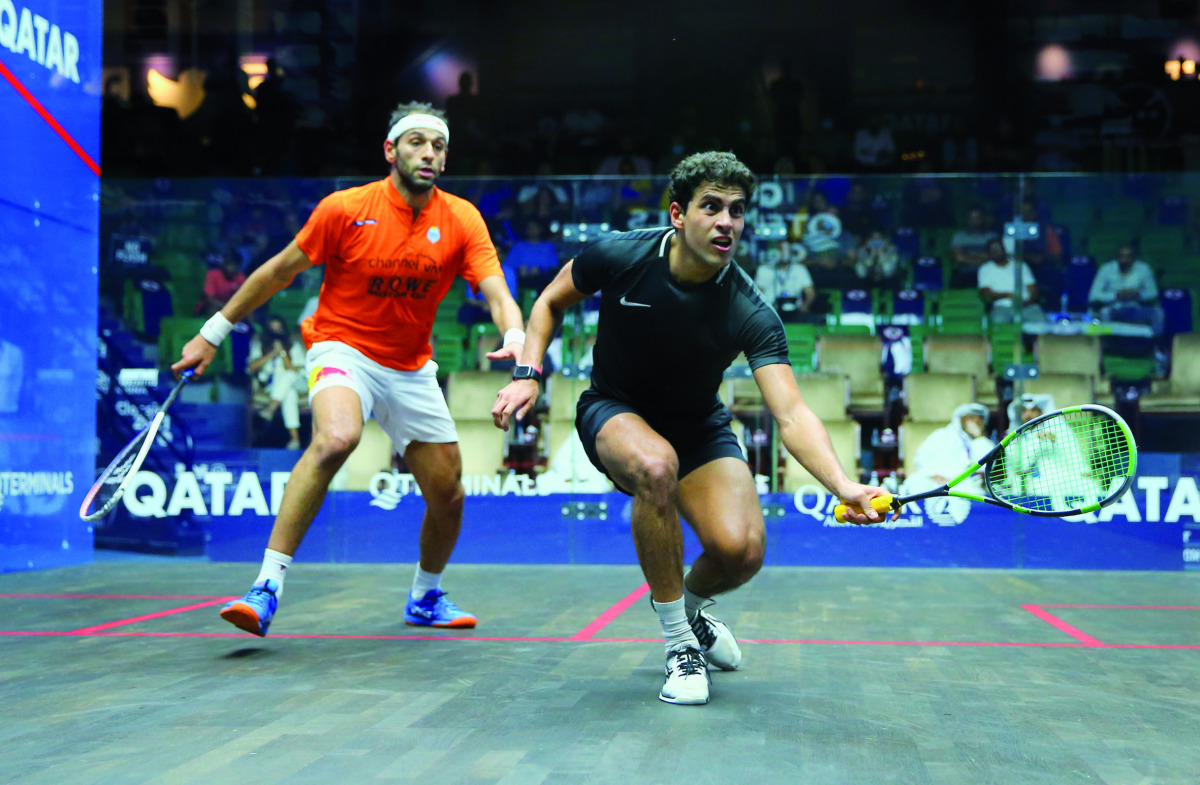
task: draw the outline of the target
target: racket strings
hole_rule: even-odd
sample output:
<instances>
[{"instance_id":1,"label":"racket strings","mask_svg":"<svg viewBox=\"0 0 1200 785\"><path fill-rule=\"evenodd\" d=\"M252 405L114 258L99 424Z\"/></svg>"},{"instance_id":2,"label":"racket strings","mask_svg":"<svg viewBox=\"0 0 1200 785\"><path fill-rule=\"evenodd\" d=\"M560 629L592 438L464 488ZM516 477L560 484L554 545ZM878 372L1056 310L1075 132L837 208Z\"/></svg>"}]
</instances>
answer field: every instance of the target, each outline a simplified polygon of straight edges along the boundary
<instances>
[{"instance_id":1,"label":"racket strings","mask_svg":"<svg viewBox=\"0 0 1200 785\"><path fill-rule=\"evenodd\" d=\"M147 434L144 430L139 436L129 443L113 461L98 480L96 484L96 492L92 497L89 507L94 510L103 507L119 489L135 465L140 451L144 443Z\"/></svg>"},{"instance_id":2,"label":"racket strings","mask_svg":"<svg viewBox=\"0 0 1200 785\"><path fill-rule=\"evenodd\" d=\"M989 472L989 485L998 498L1015 505L1040 512L1063 512L1101 503L1122 484L1130 468L1131 452L1125 433L1118 422L1101 412L1086 409L1048 418L1021 432L1006 446L1002 459L994 463Z\"/></svg>"}]
</instances>

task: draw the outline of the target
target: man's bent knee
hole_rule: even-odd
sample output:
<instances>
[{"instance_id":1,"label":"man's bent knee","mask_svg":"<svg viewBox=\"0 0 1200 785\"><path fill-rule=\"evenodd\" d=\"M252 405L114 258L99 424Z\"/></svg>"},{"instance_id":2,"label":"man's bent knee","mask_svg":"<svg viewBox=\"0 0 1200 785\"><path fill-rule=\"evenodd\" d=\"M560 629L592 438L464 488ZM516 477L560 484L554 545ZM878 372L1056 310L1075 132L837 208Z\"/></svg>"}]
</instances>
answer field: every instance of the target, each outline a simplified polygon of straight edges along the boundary
<instances>
[{"instance_id":1,"label":"man's bent knee","mask_svg":"<svg viewBox=\"0 0 1200 785\"><path fill-rule=\"evenodd\" d=\"M349 429L330 428L322 431L318 431L314 436L310 449L316 452L318 461L323 464L332 464L339 465L345 461L358 445L362 432Z\"/></svg>"},{"instance_id":2,"label":"man's bent knee","mask_svg":"<svg viewBox=\"0 0 1200 785\"><path fill-rule=\"evenodd\" d=\"M422 490L427 508L436 514L449 515L461 515L465 498L465 489L457 477L453 477L433 483L431 488Z\"/></svg>"},{"instance_id":3,"label":"man's bent knee","mask_svg":"<svg viewBox=\"0 0 1200 785\"><path fill-rule=\"evenodd\" d=\"M674 492L678 482L678 459L672 454L649 454L640 456L632 468L632 473L635 480L637 495L644 496L662 502L667 501Z\"/></svg>"},{"instance_id":4,"label":"man's bent knee","mask_svg":"<svg viewBox=\"0 0 1200 785\"><path fill-rule=\"evenodd\" d=\"M761 532L748 534L738 542L722 549L714 555L718 558L727 577L739 584L747 582L761 569L765 555L765 538Z\"/></svg>"}]
</instances>

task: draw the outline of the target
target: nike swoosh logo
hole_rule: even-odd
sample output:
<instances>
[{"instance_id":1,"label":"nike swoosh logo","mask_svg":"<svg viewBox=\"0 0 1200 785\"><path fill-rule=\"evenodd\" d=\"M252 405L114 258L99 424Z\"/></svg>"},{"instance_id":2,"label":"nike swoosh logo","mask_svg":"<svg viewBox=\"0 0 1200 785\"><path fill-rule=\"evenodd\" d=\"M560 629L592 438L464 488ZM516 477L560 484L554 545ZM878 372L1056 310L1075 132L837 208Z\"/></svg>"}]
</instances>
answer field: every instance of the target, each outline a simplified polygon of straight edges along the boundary
<instances>
[{"instance_id":1,"label":"nike swoosh logo","mask_svg":"<svg viewBox=\"0 0 1200 785\"><path fill-rule=\"evenodd\" d=\"M639 307L652 307L648 304L628 301L625 296L622 296L619 302L624 306Z\"/></svg>"}]
</instances>

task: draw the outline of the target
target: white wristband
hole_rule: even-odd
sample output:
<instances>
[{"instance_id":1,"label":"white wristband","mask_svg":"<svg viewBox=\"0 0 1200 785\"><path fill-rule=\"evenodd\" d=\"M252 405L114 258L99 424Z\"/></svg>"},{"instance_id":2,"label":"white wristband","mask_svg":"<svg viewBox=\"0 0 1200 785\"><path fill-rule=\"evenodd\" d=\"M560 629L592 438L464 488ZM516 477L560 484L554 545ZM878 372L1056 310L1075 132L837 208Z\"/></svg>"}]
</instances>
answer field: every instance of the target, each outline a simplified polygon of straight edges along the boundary
<instances>
[{"instance_id":1,"label":"white wristband","mask_svg":"<svg viewBox=\"0 0 1200 785\"><path fill-rule=\"evenodd\" d=\"M233 324L230 322L218 311L202 326L199 332L204 339L215 346L219 346L233 329Z\"/></svg>"},{"instance_id":2,"label":"white wristband","mask_svg":"<svg viewBox=\"0 0 1200 785\"><path fill-rule=\"evenodd\" d=\"M518 343L524 346L525 340L525 332L518 328L512 328L507 330L504 336L503 345L506 346L512 343Z\"/></svg>"}]
</instances>

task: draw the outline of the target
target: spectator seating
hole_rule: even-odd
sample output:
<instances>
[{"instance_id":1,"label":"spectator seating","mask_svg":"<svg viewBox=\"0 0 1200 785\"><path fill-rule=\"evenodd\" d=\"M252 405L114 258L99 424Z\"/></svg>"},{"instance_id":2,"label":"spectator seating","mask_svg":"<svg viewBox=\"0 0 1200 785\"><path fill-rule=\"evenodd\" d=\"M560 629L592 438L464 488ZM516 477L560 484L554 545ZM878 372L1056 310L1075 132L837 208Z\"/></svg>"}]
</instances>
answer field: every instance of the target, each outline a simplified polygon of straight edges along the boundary
<instances>
[{"instance_id":1,"label":"spectator seating","mask_svg":"<svg viewBox=\"0 0 1200 785\"><path fill-rule=\"evenodd\" d=\"M1088 255L1075 255L1070 257L1066 267L1067 292L1068 296L1068 309L1073 312L1083 312L1087 310L1089 291L1097 270L1097 265L1094 258Z\"/></svg>"},{"instance_id":2,"label":"spectator seating","mask_svg":"<svg viewBox=\"0 0 1200 785\"><path fill-rule=\"evenodd\" d=\"M817 329L814 325L799 323L785 323L784 327L788 345L789 360L795 373L807 373L815 370L815 353Z\"/></svg>"},{"instance_id":3,"label":"spectator seating","mask_svg":"<svg viewBox=\"0 0 1200 785\"><path fill-rule=\"evenodd\" d=\"M931 291L939 291L944 287L945 279L942 263L936 256L922 256L913 263L912 269L913 275L912 288L916 290Z\"/></svg>"},{"instance_id":4,"label":"spectator seating","mask_svg":"<svg viewBox=\"0 0 1200 785\"><path fill-rule=\"evenodd\" d=\"M1194 303L1191 291L1183 288L1171 287L1161 291L1160 301L1164 316L1164 338L1170 340L1175 334L1192 332L1194 325Z\"/></svg>"},{"instance_id":5,"label":"spectator seating","mask_svg":"<svg viewBox=\"0 0 1200 785\"><path fill-rule=\"evenodd\" d=\"M286 288L273 295L266 305L271 315L281 317L287 325L293 328L297 326L301 315L310 298L319 292L301 288Z\"/></svg>"},{"instance_id":6,"label":"spectator seating","mask_svg":"<svg viewBox=\"0 0 1200 785\"><path fill-rule=\"evenodd\" d=\"M1187 212L1187 202L1185 198L1177 196L1171 196L1160 199L1158 204L1157 221L1160 225L1181 226L1185 223Z\"/></svg>"},{"instance_id":7,"label":"spectator seating","mask_svg":"<svg viewBox=\"0 0 1200 785\"><path fill-rule=\"evenodd\" d=\"M991 371L990 340L982 334L934 334L925 336L924 358L927 371L931 373L965 373L975 378L976 400L991 408L998 405L993 376Z\"/></svg>"},{"instance_id":8,"label":"spectator seating","mask_svg":"<svg viewBox=\"0 0 1200 785\"><path fill-rule=\"evenodd\" d=\"M198 334L206 320L202 318L188 317L170 317L160 320L160 332L158 340L158 359L159 367L165 369L180 358L183 346ZM226 341L219 347L215 356L202 378L206 380L211 380L230 372L232 368L231 341Z\"/></svg>"},{"instance_id":9,"label":"spectator seating","mask_svg":"<svg viewBox=\"0 0 1200 785\"><path fill-rule=\"evenodd\" d=\"M1085 335L1063 335L1047 333L1037 337L1035 344L1035 353L1041 372L1049 373L1083 374L1095 379L1101 375L1101 348L1099 336Z\"/></svg>"},{"instance_id":10,"label":"spectator seating","mask_svg":"<svg viewBox=\"0 0 1200 785\"><path fill-rule=\"evenodd\" d=\"M813 373L796 374L797 383L807 405L823 421L835 421L847 419L850 399L850 380L845 374ZM754 380L736 380L749 381L752 386Z\"/></svg>"},{"instance_id":11,"label":"spectator seating","mask_svg":"<svg viewBox=\"0 0 1200 785\"><path fill-rule=\"evenodd\" d=\"M905 289L891 293L890 313L887 319L892 324L918 324L928 322L931 301L932 297L927 298L924 292L916 289Z\"/></svg>"},{"instance_id":12,"label":"spectator seating","mask_svg":"<svg viewBox=\"0 0 1200 785\"><path fill-rule=\"evenodd\" d=\"M1026 360L1021 332L1017 325L1001 324L990 326L989 335L992 363L992 373L996 376L1004 376L1006 367L1014 363L1024 363ZM1019 344L1022 349L1018 355L1017 350Z\"/></svg>"},{"instance_id":13,"label":"spectator seating","mask_svg":"<svg viewBox=\"0 0 1200 785\"><path fill-rule=\"evenodd\" d=\"M950 415L956 407L964 403L974 402L976 393L976 379L968 373L925 373L908 375L905 379L903 386L908 420L940 422L944 425L949 421Z\"/></svg>"},{"instance_id":14,"label":"spectator seating","mask_svg":"<svg viewBox=\"0 0 1200 785\"><path fill-rule=\"evenodd\" d=\"M1179 333L1172 338L1172 361L1170 373L1166 379L1154 385L1151 391L1141 397L1139 405L1142 412L1185 413L1200 412L1200 333Z\"/></svg>"},{"instance_id":15,"label":"spectator seating","mask_svg":"<svg viewBox=\"0 0 1200 785\"><path fill-rule=\"evenodd\" d=\"M850 418L846 405L847 397L851 388L851 382L845 374L799 374L797 380L804 398L822 420L831 442L845 472L853 479L860 477L861 430L858 422ZM781 446L780 450L783 461L782 490L792 494L801 486L810 485L820 487L820 483Z\"/></svg>"},{"instance_id":16,"label":"spectator seating","mask_svg":"<svg viewBox=\"0 0 1200 785\"><path fill-rule=\"evenodd\" d=\"M978 333L982 331L985 308L977 289L946 289L939 293L937 303L938 323L944 330L957 332Z\"/></svg>"},{"instance_id":17,"label":"spectator seating","mask_svg":"<svg viewBox=\"0 0 1200 785\"><path fill-rule=\"evenodd\" d=\"M504 459L505 432L496 428L490 413L497 393L508 381L509 373L505 371L488 371L458 370L451 373L446 385L446 398L448 407L455 422L462 454L462 471L464 475L482 474L487 475L494 474Z\"/></svg>"},{"instance_id":18,"label":"spectator seating","mask_svg":"<svg viewBox=\"0 0 1200 785\"><path fill-rule=\"evenodd\" d=\"M1050 372L1041 374L1036 378L1024 381L1023 392L1032 394L1053 396L1055 407L1062 408L1095 402L1095 377L1087 374Z\"/></svg>"},{"instance_id":19,"label":"spectator seating","mask_svg":"<svg viewBox=\"0 0 1200 785\"><path fill-rule=\"evenodd\" d=\"M910 226L896 227L891 240L902 258L914 259L921 255L921 244L918 230Z\"/></svg>"},{"instance_id":20,"label":"spectator seating","mask_svg":"<svg viewBox=\"0 0 1200 785\"><path fill-rule=\"evenodd\" d=\"M822 334L816 340L817 367L822 373L841 373L849 378L850 390L850 405L852 409L882 411L884 396L884 385L881 369L882 344L879 337L871 335L840 335Z\"/></svg>"}]
</instances>

